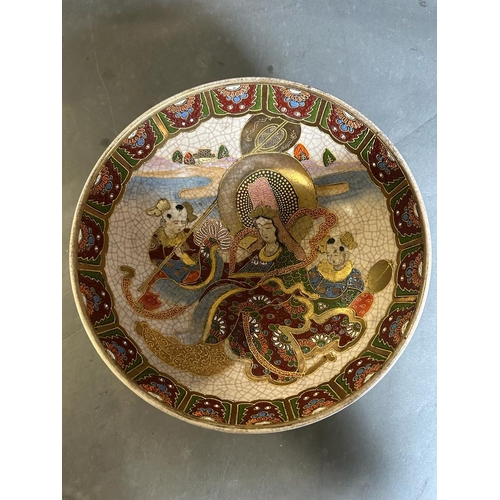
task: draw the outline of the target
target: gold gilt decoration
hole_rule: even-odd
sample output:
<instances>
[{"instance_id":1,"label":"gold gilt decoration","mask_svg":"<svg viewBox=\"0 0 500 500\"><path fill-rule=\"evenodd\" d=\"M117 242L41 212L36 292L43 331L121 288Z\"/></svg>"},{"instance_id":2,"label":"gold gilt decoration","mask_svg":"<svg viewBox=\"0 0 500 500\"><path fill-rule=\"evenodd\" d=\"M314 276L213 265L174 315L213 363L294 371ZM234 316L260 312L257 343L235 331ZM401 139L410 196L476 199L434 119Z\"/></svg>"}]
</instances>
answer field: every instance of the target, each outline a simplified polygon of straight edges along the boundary
<instances>
[{"instance_id":1,"label":"gold gilt decoration","mask_svg":"<svg viewBox=\"0 0 500 500\"><path fill-rule=\"evenodd\" d=\"M350 250L356 249L358 245L355 241L354 238L351 233L347 232L346 233L342 235L340 239L344 246L348 248Z\"/></svg>"},{"instance_id":2,"label":"gold gilt decoration","mask_svg":"<svg viewBox=\"0 0 500 500\"><path fill-rule=\"evenodd\" d=\"M250 175L259 171L265 172L264 176L274 177L269 181L272 185L282 183L292 186L293 192L290 199L283 198L284 207L277 207L281 215L285 208L290 202L297 203L299 208L316 208L318 204L314 183L310 175L301 163L290 155L278 153L246 155L236 161L223 177L220 182L217 201L217 206L222 221L229 231L234 235L244 227L243 220L250 224L248 217L249 212L253 210L251 203L242 204L243 198L247 186L244 182ZM309 228L305 227L304 234L298 235L299 238L303 237ZM254 181L260 176L258 175L251 179ZM289 217L292 210L286 210Z\"/></svg>"},{"instance_id":3,"label":"gold gilt decoration","mask_svg":"<svg viewBox=\"0 0 500 500\"><path fill-rule=\"evenodd\" d=\"M175 368L186 371L196 375L205 376L212 376L222 372L231 366L234 362L226 355L224 343L217 344L213 345L205 343L200 343L193 345L187 345L183 344L175 337L162 335L160 332L152 328L145 322L140 322L136 324L136 332L142 337L149 348L156 356L166 363Z\"/></svg>"},{"instance_id":4,"label":"gold gilt decoration","mask_svg":"<svg viewBox=\"0 0 500 500\"><path fill-rule=\"evenodd\" d=\"M381 291L388 285L392 278L393 272L393 267L391 262L387 260L380 260L372 266L368 274L367 285L367 289L373 294L377 293Z\"/></svg>"},{"instance_id":5,"label":"gold gilt decoration","mask_svg":"<svg viewBox=\"0 0 500 500\"><path fill-rule=\"evenodd\" d=\"M324 277L333 282L337 282L345 280L349 276L353 268L351 260L346 262L343 268L339 270L335 270L332 266L327 260L324 260L319 263L317 267L318 269Z\"/></svg>"}]
</instances>

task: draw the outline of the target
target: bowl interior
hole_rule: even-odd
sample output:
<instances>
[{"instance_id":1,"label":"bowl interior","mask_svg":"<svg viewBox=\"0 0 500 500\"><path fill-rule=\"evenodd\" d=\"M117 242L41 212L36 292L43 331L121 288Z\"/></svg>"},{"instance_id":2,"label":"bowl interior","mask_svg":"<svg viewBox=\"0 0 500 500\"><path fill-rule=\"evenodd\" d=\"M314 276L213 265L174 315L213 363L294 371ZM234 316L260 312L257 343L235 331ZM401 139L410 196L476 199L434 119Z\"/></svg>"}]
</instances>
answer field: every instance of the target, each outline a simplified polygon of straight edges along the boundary
<instances>
[{"instance_id":1,"label":"bowl interior","mask_svg":"<svg viewBox=\"0 0 500 500\"><path fill-rule=\"evenodd\" d=\"M110 146L95 167L83 191L74 221L70 256L74 295L89 337L114 373L136 393L164 412L198 425L234 432L264 432L289 429L312 423L344 408L373 386L394 363L414 330L425 299L429 270L429 236L425 211L418 189L405 163L390 141L360 113L331 95L294 83L265 79L239 79L206 85L166 100L136 120Z\"/></svg>"}]
</instances>

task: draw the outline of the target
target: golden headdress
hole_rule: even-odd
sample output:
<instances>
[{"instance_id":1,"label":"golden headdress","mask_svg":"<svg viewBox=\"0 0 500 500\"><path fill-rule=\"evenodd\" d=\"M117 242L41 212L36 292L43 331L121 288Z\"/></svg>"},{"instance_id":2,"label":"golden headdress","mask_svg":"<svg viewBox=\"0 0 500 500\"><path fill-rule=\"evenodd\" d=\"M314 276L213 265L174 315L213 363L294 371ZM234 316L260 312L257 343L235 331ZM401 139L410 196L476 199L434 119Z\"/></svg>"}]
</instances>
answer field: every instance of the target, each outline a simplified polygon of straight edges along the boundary
<instances>
[{"instance_id":1,"label":"golden headdress","mask_svg":"<svg viewBox=\"0 0 500 500\"><path fill-rule=\"evenodd\" d=\"M355 241L353 236L350 232L346 232L340 236L340 241L346 248L350 250L354 250L359 245ZM328 241L333 237L330 235L326 235L318 244L318 248L321 253L326 253L326 248Z\"/></svg>"},{"instance_id":2,"label":"golden headdress","mask_svg":"<svg viewBox=\"0 0 500 500\"><path fill-rule=\"evenodd\" d=\"M167 199L159 199L154 208L145 210L148 215L158 217L163 216L164 213L169 211L173 212L174 208L177 213L186 212L187 221L191 222L197 219L196 215L193 214L194 210L192 206L189 202L185 202L179 203L173 206L170 203Z\"/></svg>"}]
</instances>

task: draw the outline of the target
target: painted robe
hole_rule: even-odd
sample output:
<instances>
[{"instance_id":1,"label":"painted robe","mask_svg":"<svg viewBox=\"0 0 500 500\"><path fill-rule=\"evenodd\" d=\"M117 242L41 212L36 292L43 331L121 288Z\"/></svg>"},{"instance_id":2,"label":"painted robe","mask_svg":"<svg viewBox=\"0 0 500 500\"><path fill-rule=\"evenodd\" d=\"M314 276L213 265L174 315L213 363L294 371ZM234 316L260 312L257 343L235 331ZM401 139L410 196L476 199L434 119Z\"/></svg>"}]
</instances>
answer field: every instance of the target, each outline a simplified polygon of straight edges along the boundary
<instances>
[{"instance_id":1,"label":"painted robe","mask_svg":"<svg viewBox=\"0 0 500 500\"><path fill-rule=\"evenodd\" d=\"M356 342L364 327L364 323L356 320L351 312L342 308L322 310L318 302L320 298L311 285L307 271L300 260L281 243L279 249L272 257L265 256L262 249L256 251L238 265L234 273L227 277L234 285L214 301L208 313L208 320L203 338L206 343L217 344L227 340L232 353L247 362L247 375L254 379L267 379L275 383L290 383L310 372L306 364L306 358L319 350L328 350L335 345L339 351Z\"/></svg>"}]
</instances>

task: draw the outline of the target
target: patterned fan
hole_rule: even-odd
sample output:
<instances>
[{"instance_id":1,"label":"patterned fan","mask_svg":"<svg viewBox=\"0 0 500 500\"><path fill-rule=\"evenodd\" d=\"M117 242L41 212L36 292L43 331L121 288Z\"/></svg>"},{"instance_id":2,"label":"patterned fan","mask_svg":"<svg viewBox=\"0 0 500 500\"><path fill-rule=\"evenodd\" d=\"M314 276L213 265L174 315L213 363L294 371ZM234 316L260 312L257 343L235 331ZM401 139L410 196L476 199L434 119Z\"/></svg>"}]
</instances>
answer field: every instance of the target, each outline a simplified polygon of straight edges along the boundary
<instances>
[{"instance_id":1,"label":"patterned fan","mask_svg":"<svg viewBox=\"0 0 500 500\"><path fill-rule=\"evenodd\" d=\"M219 243L221 250L225 250L229 249L231 242L231 236L227 228L223 225L221 221L217 220L209 220L204 223L200 229L195 232L194 237L194 241L198 246L202 246L203 242L208 239L211 238L215 240Z\"/></svg>"}]
</instances>

